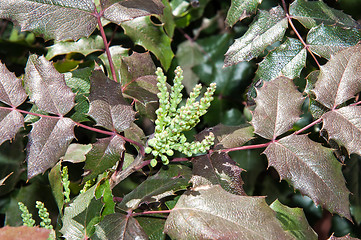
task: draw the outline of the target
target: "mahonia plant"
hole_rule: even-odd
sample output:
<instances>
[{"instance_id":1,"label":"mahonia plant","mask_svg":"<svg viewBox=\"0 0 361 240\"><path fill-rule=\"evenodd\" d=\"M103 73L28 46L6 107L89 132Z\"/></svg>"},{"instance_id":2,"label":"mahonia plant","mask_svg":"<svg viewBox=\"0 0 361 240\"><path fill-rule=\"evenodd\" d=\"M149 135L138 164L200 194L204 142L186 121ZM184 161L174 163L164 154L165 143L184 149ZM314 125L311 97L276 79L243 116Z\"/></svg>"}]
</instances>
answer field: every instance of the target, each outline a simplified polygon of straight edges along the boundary
<instances>
[{"instance_id":1,"label":"mahonia plant","mask_svg":"<svg viewBox=\"0 0 361 240\"><path fill-rule=\"evenodd\" d=\"M187 142L184 132L192 129L199 123L200 117L207 113L207 110L210 106L217 85L213 82L207 89L202 98L198 102L197 99L201 93L202 85L200 84L196 85L187 100L185 105L178 108L179 103L182 101L182 94L181 92L183 88L182 82L183 78L183 70L178 66L175 71L175 75L171 89L171 93L169 94L167 86L167 79L161 68L157 68L156 74L158 83L157 86L160 92L158 93L159 103L159 108L156 110L157 118L155 122L155 132L151 139L148 140L148 146L145 150L146 153L152 153L154 157L160 156L163 164L167 165L169 162L168 156L173 156L174 152L173 150L179 151L189 157L196 154L206 153L214 143L214 136L212 132L201 141ZM150 163L153 168L157 163L157 159L152 159Z\"/></svg>"}]
</instances>

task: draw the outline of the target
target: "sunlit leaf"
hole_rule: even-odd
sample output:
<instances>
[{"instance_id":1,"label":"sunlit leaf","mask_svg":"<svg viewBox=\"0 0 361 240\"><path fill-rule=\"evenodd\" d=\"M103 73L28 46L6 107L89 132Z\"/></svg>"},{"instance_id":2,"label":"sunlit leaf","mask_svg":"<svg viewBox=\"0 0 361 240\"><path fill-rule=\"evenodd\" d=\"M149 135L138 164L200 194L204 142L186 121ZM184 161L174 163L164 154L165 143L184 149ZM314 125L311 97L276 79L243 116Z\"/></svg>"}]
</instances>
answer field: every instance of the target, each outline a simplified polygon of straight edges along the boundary
<instances>
[{"instance_id":1,"label":"sunlit leaf","mask_svg":"<svg viewBox=\"0 0 361 240\"><path fill-rule=\"evenodd\" d=\"M114 46L111 46L109 49L113 62L117 78L119 80L122 82L123 82L122 69L123 62L122 59L123 57L128 56L128 51L130 50L117 45ZM111 71L108 59L106 53L104 53L98 57L101 59L105 66L108 76L111 75Z\"/></svg>"},{"instance_id":2,"label":"sunlit leaf","mask_svg":"<svg viewBox=\"0 0 361 240\"><path fill-rule=\"evenodd\" d=\"M217 185L209 187L200 187L187 192L182 195L168 217L166 222L164 232L176 239L263 239L292 239L291 236L284 232L274 213L266 203L263 197L252 197L235 195L227 192Z\"/></svg>"},{"instance_id":3,"label":"sunlit leaf","mask_svg":"<svg viewBox=\"0 0 361 240\"><path fill-rule=\"evenodd\" d=\"M231 3L230 9L228 11L226 19L226 23L230 26L232 26L238 21L240 21L245 18L250 16L252 13L256 12L258 5L263 1L261 0L232 0Z\"/></svg>"},{"instance_id":4,"label":"sunlit leaf","mask_svg":"<svg viewBox=\"0 0 361 240\"><path fill-rule=\"evenodd\" d=\"M78 163L83 162L86 160L86 154L91 150L92 146L91 144L81 144L73 143L71 144L70 144L64 156L62 157L62 161L66 161L74 163Z\"/></svg>"},{"instance_id":5,"label":"sunlit leaf","mask_svg":"<svg viewBox=\"0 0 361 240\"><path fill-rule=\"evenodd\" d=\"M307 54L307 51L299 40L291 38L288 38L285 42L274 50L269 53L260 64L256 74L260 79L265 81L269 81L277 77L282 75L289 78L293 79L300 76L301 70L305 67Z\"/></svg>"},{"instance_id":6,"label":"sunlit leaf","mask_svg":"<svg viewBox=\"0 0 361 240\"><path fill-rule=\"evenodd\" d=\"M242 187L243 181L241 178L241 173L243 170L225 153L212 153L214 154L209 154L198 157L192 158L193 168L191 182L193 183L193 187L205 186L218 185L222 186L222 188L231 193L241 195L246 195Z\"/></svg>"},{"instance_id":7,"label":"sunlit leaf","mask_svg":"<svg viewBox=\"0 0 361 240\"><path fill-rule=\"evenodd\" d=\"M129 127L131 123L135 120L135 113L132 108L123 98L121 94L121 88L120 84L113 81L106 77L103 72L99 71L94 71L91 77L91 91L89 96L90 106L89 111L89 115L96 120L97 124L106 128L109 130L113 130L114 129L120 132Z\"/></svg>"},{"instance_id":8,"label":"sunlit leaf","mask_svg":"<svg viewBox=\"0 0 361 240\"><path fill-rule=\"evenodd\" d=\"M109 181L107 178L103 178L103 180L99 183L98 184L95 193L96 198L99 199L101 198L103 203L104 203L104 208L101 213L102 214L102 218L103 220L104 216L111 214L115 212L115 203L113 200L113 196Z\"/></svg>"},{"instance_id":9,"label":"sunlit leaf","mask_svg":"<svg viewBox=\"0 0 361 240\"><path fill-rule=\"evenodd\" d=\"M149 16L144 17L140 17L130 21L124 22L121 25L127 35L133 40L135 44L143 46L146 49L152 52L160 61L162 65L166 70L169 68L174 55L170 46L171 40L164 31L162 26L157 25L152 22Z\"/></svg>"},{"instance_id":10,"label":"sunlit leaf","mask_svg":"<svg viewBox=\"0 0 361 240\"><path fill-rule=\"evenodd\" d=\"M29 95L31 101L35 103L41 110L51 113L59 115L64 115L70 111L75 105L74 101L75 95L71 90L65 83L64 75L59 73L50 62L46 60L44 56L31 55L28 60L25 72L24 84L27 91Z\"/></svg>"},{"instance_id":11,"label":"sunlit leaf","mask_svg":"<svg viewBox=\"0 0 361 240\"><path fill-rule=\"evenodd\" d=\"M310 28L314 27L319 24L323 23L327 25L337 25L352 28L357 28L358 24L352 17L342 12L342 11L331 8L325 3L322 1L316 1L296 0L291 4L289 10L291 16L301 22L306 28Z\"/></svg>"},{"instance_id":12,"label":"sunlit leaf","mask_svg":"<svg viewBox=\"0 0 361 240\"><path fill-rule=\"evenodd\" d=\"M277 218L281 223L283 229L291 234L298 240L317 240L318 236L317 235L312 228L308 223L304 213L301 208L290 208L284 205L276 199L270 206L277 214Z\"/></svg>"},{"instance_id":13,"label":"sunlit leaf","mask_svg":"<svg viewBox=\"0 0 361 240\"><path fill-rule=\"evenodd\" d=\"M102 51L104 47L104 43L102 37L98 35L97 36L86 38L82 38L75 42L58 42L48 47L48 52L45 58L49 60L56 56L71 53L80 53L86 56L94 52L98 51Z\"/></svg>"},{"instance_id":14,"label":"sunlit leaf","mask_svg":"<svg viewBox=\"0 0 361 240\"><path fill-rule=\"evenodd\" d=\"M144 181L136 188L131 192L124 197L122 202L116 206L124 210L135 209L139 207L143 203L148 203L157 202L161 199L165 197L174 195L175 191L184 190L189 186L189 182L191 175L191 171L188 167L181 165L169 165L167 169L162 169L156 174L148 178Z\"/></svg>"},{"instance_id":15,"label":"sunlit leaf","mask_svg":"<svg viewBox=\"0 0 361 240\"><path fill-rule=\"evenodd\" d=\"M256 134L268 139L273 139L291 129L293 125L300 117L302 104L304 100L301 93L297 89L292 80L285 77L279 77L270 82L265 82L261 88L257 89L256 108L253 114L252 124L254 127Z\"/></svg>"},{"instance_id":16,"label":"sunlit leaf","mask_svg":"<svg viewBox=\"0 0 361 240\"><path fill-rule=\"evenodd\" d=\"M345 49L345 48L350 47L355 45L361 41L361 34L358 30L351 28L345 28L337 26L326 26L323 24L312 28L308 33L307 38L307 42L311 51L322 57L329 59L338 52Z\"/></svg>"},{"instance_id":17,"label":"sunlit leaf","mask_svg":"<svg viewBox=\"0 0 361 240\"><path fill-rule=\"evenodd\" d=\"M4 142L8 140L10 140L14 138L19 129L19 128L24 127L24 118L22 114L15 110L10 109L0 108L0 145Z\"/></svg>"},{"instance_id":18,"label":"sunlit leaf","mask_svg":"<svg viewBox=\"0 0 361 240\"><path fill-rule=\"evenodd\" d=\"M85 174L83 181L85 182L89 180L93 179L106 170L114 166L117 161L121 160L121 157L125 149L124 145L125 141L119 136L115 135L115 136L99 139L92 145L92 149L86 154L86 159L84 168Z\"/></svg>"},{"instance_id":19,"label":"sunlit leaf","mask_svg":"<svg viewBox=\"0 0 361 240\"><path fill-rule=\"evenodd\" d=\"M355 153L361 155L360 143L361 137L361 106L348 106L336 110L330 111L326 113L322 116L323 122L323 128L327 131L329 138L333 139L339 144L346 147L349 154Z\"/></svg>"},{"instance_id":20,"label":"sunlit leaf","mask_svg":"<svg viewBox=\"0 0 361 240\"><path fill-rule=\"evenodd\" d=\"M111 239L124 240L133 239L142 240L146 240L149 238L144 231L135 218L119 213L116 213L105 216L104 220L99 223L100 224L95 225L95 233L92 238L94 240L106 240Z\"/></svg>"},{"instance_id":21,"label":"sunlit leaf","mask_svg":"<svg viewBox=\"0 0 361 240\"><path fill-rule=\"evenodd\" d=\"M361 91L361 86L359 77L361 73L360 70L359 63L361 60L361 45L357 45L346 49L340 52L330 59L331 60L320 68L320 74L313 91L316 96L316 100L330 109L334 108L355 96L355 94Z\"/></svg>"},{"instance_id":22,"label":"sunlit leaf","mask_svg":"<svg viewBox=\"0 0 361 240\"><path fill-rule=\"evenodd\" d=\"M30 240L46 240L49 238L50 230L48 229L37 227L29 227L25 226L17 227L6 226L0 229L0 239L5 240L25 239Z\"/></svg>"},{"instance_id":23,"label":"sunlit leaf","mask_svg":"<svg viewBox=\"0 0 361 240\"><path fill-rule=\"evenodd\" d=\"M235 41L230 47L225 55L224 66L230 66L238 63L242 61L248 61L257 56L261 54L266 48L268 46L282 39L287 28L288 24L285 14L281 7L277 6L279 7L272 8L269 12L261 10L257 18L250 26L248 31L240 38L235 40Z\"/></svg>"},{"instance_id":24,"label":"sunlit leaf","mask_svg":"<svg viewBox=\"0 0 361 240\"><path fill-rule=\"evenodd\" d=\"M341 171L341 165L334 156L332 149L326 148L319 143L314 142L305 135L290 135L270 144L264 152L269 160L269 166L273 166L279 174L280 178L288 181L303 194L308 196L314 201L316 205L321 205L331 212L336 213L346 218L350 219L349 206L349 192L346 187L344 178Z\"/></svg>"},{"instance_id":25,"label":"sunlit leaf","mask_svg":"<svg viewBox=\"0 0 361 240\"><path fill-rule=\"evenodd\" d=\"M333 233L332 236L327 240L360 240L359 238L355 238L350 236L349 234L345 236L341 237L335 237Z\"/></svg>"},{"instance_id":26,"label":"sunlit leaf","mask_svg":"<svg viewBox=\"0 0 361 240\"><path fill-rule=\"evenodd\" d=\"M75 123L71 119L67 118L41 118L39 121L33 124L33 127L29 135L29 140L27 148L28 180L38 174L45 172L49 168L53 167L58 160L64 155L66 151L68 146L74 137L74 129Z\"/></svg>"}]
</instances>

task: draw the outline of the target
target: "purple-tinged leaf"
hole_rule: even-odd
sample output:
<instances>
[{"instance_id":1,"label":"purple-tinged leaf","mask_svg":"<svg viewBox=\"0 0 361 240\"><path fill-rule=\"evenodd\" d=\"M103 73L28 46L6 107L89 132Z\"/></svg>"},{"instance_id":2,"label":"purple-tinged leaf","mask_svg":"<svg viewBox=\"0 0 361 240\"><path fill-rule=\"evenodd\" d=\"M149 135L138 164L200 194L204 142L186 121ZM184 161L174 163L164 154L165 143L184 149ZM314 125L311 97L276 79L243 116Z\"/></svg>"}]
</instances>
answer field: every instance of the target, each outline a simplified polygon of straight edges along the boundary
<instances>
[{"instance_id":1,"label":"purple-tinged leaf","mask_svg":"<svg viewBox=\"0 0 361 240\"><path fill-rule=\"evenodd\" d=\"M111 80L105 76L103 72L99 71L94 71L91 77L91 86L89 98L90 103L89 114L97 123L97 125L102 126L109 130L113 131L114 129L119 132L123 131L128 128L135 119L135 113L132 108L123 98L121 94L121 85L116 82Z\"/></svg>"},{"instance_id":2,"label":"purple-tinged leaf","mask_svg":"<svg viewBox=\"0 0 361 240\"><path fill-rule=\"evenodd\" d=\"M300 208L291 208L284 205L278 200L276 200L269 206L276 212L278 220L281 222L283 229L291 234L298 240L317 240L318 236L309 224L302 209Z\"/></svg>"},{"instance_id":3,"label":"purple-tinged leaf","mask_svg":"<svg viewBox=\"0 0 361 240\"><path fill-rule=\"evenodd\" d=\"M15 110L7 109L0 108L0 145L5 141L13 139L20 128L24 126L24 118L22 114Z\"/></svg>"},{"instance_id":4,"label":"purple-tinged leaf","mask_svg":"<svg viewBox=\"0 0 361 240\"><path fill-rule=\"evenodd\" d=\"M339 144L345 147L349 154L355 153L361 156L361 150L360 146L361 142L361 106L348 106L336 110L330 111L326 113L322 116L323 122L323 128L327 131L329 138L333 139Z\"/></svg>"},{"instance_id":5,"label":"purple-tinged leaf","mask_svg":"<svg viewBox=\"0 0 361 240\"><path fill-rule=\"evenodd\" d=\"M304 100L301 93L297 89L292 80L285 77L279 77L270 82L265 82L261 88L257 89L256 108L253 114L252 124L254 127L255 133L267 139L273 139L291 129L293 125L300 117L302 104Z\"/></svg>"},{"instance_id":6,"label":"purple-tinged leaf","mask_svg":"<svg viewBox=\"0 0 361 240\"><path fill-rule=\"evenodd\" d=\"M174 195L176 191L185 190L189 185L189 181L191 177L191 169L185 166L181 165L169 165L169 168L166 170L161 170L156 174L148 178L143 182L136 188L131 192L124 197L121 203L116 206L121 209L126 211L130 209L135 209L139 207L142 203L150 203L159 202L163 198Z\"/></svg>"},{"instance_id":7,"label":"purple-tinged leaf","mask_svg":"<svg viewBox=\"0 0 361 240\"><path fill-rule=\"evenodd\" d=\"M213 150L217 150L237 147L244 145L247 142L254 138L253 127L248 124L237 126L227 126L222 124L218 124L218 125L204 130L195 136L196 140L202 141L206 135L207 137L211 131L215 137Z\"/></svg>"},{"instance_id":8,"label":"purple-tinged leaf","mask_svg":"<svg viewBox=\"0 0 361 240\"><path fill-rule=\"evenodd\" d=\"M49 236L51 232L51 230L43 228L37 227L32 227L24 226L16 227L6 226L0 229L0 239L5 240L28 239L26 240L45 240L49 239Z\"/></svg>"},{"instance_id":9,"label":"purple-tinged leaf","mask_svg":"<svg viewBox=\"0 0 361 240\"><path fill-rule=\"evenodd\" d=\"M121 157L125 149L124 145L125 141L117 135L111 137L99 139L98 138L97 142L92 145L92 149L86 154L86 159L84 168L85 176L83 182L96 178L97 176L115 165L117 161L121 160Z\"/></svg>"},{"instance_id":10,"label":"purple-tinged leaf","mask_svg":"<svg viewBox=\"0 0 361 240\"><path fill-rule=\"evenodd\" d=\"M72 91L71 88L66 85L64 75L59 73L50 62L46 60L44 56L31 55L29 57L25 71L24 85L29 95L31 101L37 105L39 109L53 114L60 115L64 115L70 111L74 107L75 103L74 104L75 95Z\"/></svg>"},{"instance_id":11,"label":"purple-tinged leaf","mask_svg":"<svg viewBox=\"0 0 361 240\"><path fill-rule=\"evenodd\" d=\"M132 239L143 240L147 240L148 237L140 225L135 218L119 213L116 213L105 216L104 220L99 223L95 226L95 232L93 236L92 235L92 240L105 240L110 239L125 240Z\"/></svg>"},{"instance_id":12,"label":"purple-tinged leaf","mask_svg":"<svg viewBox=\"0 0 361 240\"><path fill-rule=\"evenodd\" d=\"M226 239L230 240L235 239L278 239L293 239L288 233L284 232L275 214L266 203L264 197L254 197L234 195L222 189L221 186L215 185L216 186L201 187L185 192L180 198L168 217L166 222L164 232L168 234L171 238L183 240L184 239Z\"/></svg>"},{"instance_id":13,"label":"purple-tinged leaf","mask_svg":"<svg viewBox=\"0 0 361 240\"><path fill-rule=\"evenodd\" d=\"M230 8L227 14L226 20L226 24L231 27L238 21L241 21L245 18L250 16L251 14L256 12L258 5L263 1L261 0L232 0Z\"/></svg>"},{"instance_id":14,"label":"purple-tinged leaf","mask_svg":"<svg viewBox=\"0 0 361 240\"><path fill-rule=\"evenodd\" d=\"M164 5L162 4L161 0L146 0L148 1L140 0L132 0L122 1L106 0L102 2L103 7L108 7L104 12L104 17L112 22L117 24L121 24L122 22L127 21L140 17L155 14L160 16L163 12ZM111 3L115 3L111 5Z\"/></svg>"},{"instance_id":15,"label":"purple-tinged leaf","mask_svg":"<svg viewBox=\"0 0 361 240\"><path fill-rule=\"evenodd\" d=\"M349 234L342 237L335 237L333 233L332 236L327 240L360 240L359 238L355 238L350 236Z\"/></svg>"},{"instance_id":16,"label":"purple-tinged leaf","mask_svg":"<svg viewBox=\"0 0 361 240\"><path fill-rule=\"evenodd\" d=\"M0 101L10 106L16 107L20 105L26 100L27 96L26 92L22 86L22 84L21 80L16 77L14 73L10 72L3 63L2 64L0 60Z\"/></svg>"},{"instance_id":17,"label":"purple-tinged leaf","mask_svg":"<svg viewBox=\"0 0 361 240\"><path fill-rule=\"evenodd\" d=\"M193 183L193 187L206 186L218 185L222 186L222 188L231 193L241 195L246 195L245 191L244 191L242 186L244 183L241 177L241 173L243 170L225 153L212 153L211 155L209 154L198 157L192 158L193 168L193 175L190 181Z\"/></svg>"},{"instance_id":18,"label":"purple-tinged leaf","mask_svg":"<svg viewBox=\"0 0 361 240\"><path fill-rule=\"evenodd\" d=\"M273 166L279 174L281 180L284 179L288 181L303 194L309 196L317 205L319 204L333 213L337 213L341 216L351 219L349 211L349 192L346 187L344 178L341 171L341 165L334 156L332 149L323 147L320 143L314 142L305 135L290 135L270 144L264 152L269 160L269 166Z\"/></svg>"},{"instance_id":19,"label":"purple-tinged leaf","mask_svg":"<svg viewBox=\"0 0 361 240\"><path fill-rule=\"evenodd\" d=\"M27 148L28 154L27 158L28 170L28 180L38 174L45 172L49 168L53 167L56 163L65 153L70 143L74 137L74 129L75 123L71 119L67 118L41 118L39 121L33 124L33 128L29 135L29 140Z\"/></svg>"},{"instance_id":20,"label":"purple-tinged leaf","mask_svg":"<svg viewBox=\"0 0 361 240\"><path fill-rule=\"evenodd\" d=\"M361 69L359 66L361 59L361 45L356 45L356 46L348 48L334 55L329 62L320 68L320 74L315 86L314 92L316 96L316 100L330 109L334 108L352 98L361 91L360 77L361 73Z\"/></svg>"},{"instance_id":21,"label":"purple-tinged leaf","mask_svg":"<svg viewBox=\"0 0 361 240\"><path fill-rule=\"evenodd\" d=\"M285 13L280 6L273 8L268 12L261 10L258 17L250 26L248 31L240 38L235 40L235 41L230 47L225 55L224 65L225 67L233 65L238 63L242 61L248 61L259 55L270 45L282 39L287 28L288 22L285 17Z\"/></svg>"}]
</instances>

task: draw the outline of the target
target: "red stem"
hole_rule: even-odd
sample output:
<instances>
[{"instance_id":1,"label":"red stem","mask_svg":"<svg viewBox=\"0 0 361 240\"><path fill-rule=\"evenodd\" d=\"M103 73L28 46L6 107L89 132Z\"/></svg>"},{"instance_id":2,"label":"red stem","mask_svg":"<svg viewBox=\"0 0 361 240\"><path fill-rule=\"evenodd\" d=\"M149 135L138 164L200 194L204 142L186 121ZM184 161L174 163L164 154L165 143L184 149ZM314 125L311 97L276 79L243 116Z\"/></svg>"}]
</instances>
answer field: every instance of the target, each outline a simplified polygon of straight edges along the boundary
<instances>
[{"instance_id":1,"label":"red stem","mask_svg":"<svg viewBox=\"0 0 361 240\"><path fill-rule=\"evenodd\" d=\"M136 213L127 213L130 215L134 217L137 216L141 215L154 214L158 214L169 213L173 210L162 210L158 211L147 211Z\"/></svg>"}]
</instances>

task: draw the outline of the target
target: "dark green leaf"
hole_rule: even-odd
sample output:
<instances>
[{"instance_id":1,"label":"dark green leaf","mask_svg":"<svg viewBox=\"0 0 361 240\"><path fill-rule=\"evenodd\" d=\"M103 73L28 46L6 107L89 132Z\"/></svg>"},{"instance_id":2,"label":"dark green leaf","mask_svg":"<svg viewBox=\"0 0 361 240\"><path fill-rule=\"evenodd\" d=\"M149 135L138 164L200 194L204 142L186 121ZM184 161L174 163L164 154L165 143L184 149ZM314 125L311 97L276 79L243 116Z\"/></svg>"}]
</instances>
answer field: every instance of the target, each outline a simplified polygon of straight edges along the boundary
<instances>
[{"instance_id":1,"label":"dark green leaf","mask_svg":"<svg viewBox=\"0 0 361 240\"><path fill-rule=\"evenodd\" d=\"M51 170L48 176L50 185L52 190L53 195L58 207L60 213L61 211L61 214L63 209L64 203L64 191L62 181L61 171L62 165L61 167L61 162L58 162Z\"/></svg>"},{"instance_id":2,"label":"dark green leaf","mask_svg":"<svg viewBox=\"0 0 361 240\"><path fill-rule=\"evenodd\" d=\"M245 18L250 16L252 13L256 12L258 5L263 1L261 0L232 0L230 9L228 11L226 21L227 24L232 27L237 21L241 21Z\"/></svg>"},{"instance_id":3,"label":"dark green leaf","mask_svg":"<svg viewBox=\"0 0 361 240\"><path fill-rule=\"evenodd\" d=\"M165 240L167 236L163 232L165 221L166 219L162 216L158 217L153 215L151 216L140 216L136 218L142 228L149 238L149 240Z\"/></svg>"}]
</instances>

